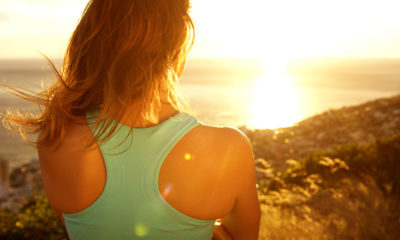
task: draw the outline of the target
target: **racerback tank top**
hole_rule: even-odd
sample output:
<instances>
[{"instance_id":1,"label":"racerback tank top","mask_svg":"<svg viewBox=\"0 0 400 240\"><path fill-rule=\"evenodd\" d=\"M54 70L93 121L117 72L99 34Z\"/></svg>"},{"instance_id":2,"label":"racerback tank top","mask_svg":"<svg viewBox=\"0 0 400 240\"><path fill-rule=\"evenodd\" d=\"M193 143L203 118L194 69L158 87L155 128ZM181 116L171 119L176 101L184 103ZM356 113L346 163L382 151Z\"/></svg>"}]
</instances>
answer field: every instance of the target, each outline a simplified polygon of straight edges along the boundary
<instances>
[{"instance_id":1,"label":"racerback tank top","mask_svg":"<svg viewBox=\"0 0 400 240\"><path fill-rule=\"evenodd\" d=\"M184 214L173 207L165 200L159 190L158 183L158 177L161 166L165 158L180 139L189 131L200 124L194 117L185 112L181 112L156 126L145 128L136 128L129 134L131 127L121 124L121 128L107 141L99 146L105 163L107 177L103 192L95 202L83 210L75 213L63 214L67 231L71 240L123 240L132 239L201 240L211 239L215 220L203 220L194 218ZM93 113L86 116L91 127L90 119ZM93 135L95 133L91 126Z\"/></svg>"}]
</instances>

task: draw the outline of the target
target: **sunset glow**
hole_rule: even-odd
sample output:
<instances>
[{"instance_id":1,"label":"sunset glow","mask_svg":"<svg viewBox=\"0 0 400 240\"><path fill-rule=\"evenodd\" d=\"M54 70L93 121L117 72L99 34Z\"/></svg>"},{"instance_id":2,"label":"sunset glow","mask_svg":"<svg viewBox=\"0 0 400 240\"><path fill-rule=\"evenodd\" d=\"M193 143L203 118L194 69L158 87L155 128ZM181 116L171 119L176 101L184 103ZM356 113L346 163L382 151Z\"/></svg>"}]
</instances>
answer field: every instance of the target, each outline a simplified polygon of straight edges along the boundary
<instances>
[{"instance_id":1,"label":"sunset glow","mask_svg":"<svg viewBox=\"0 0 400 240\"><path fill-rule=\"evenodd\" d=\"M292 79L285 73L286 61L267 62L265 66L265 73L254 87L253 99L253 103L251 106L251 111L252 117L249 126L255 128L269 128L271 129L290 126L300 119L298 95L296 87L292 84Z\"/></svg>"},{"instance_id":2,"label":"sunset glow","mask_svg":"<svg viewBox=\"0 0 400 240\"><path fill-rule=\"evenodd\" d=\"M218 1L192 0L193 8L193 16L199 28L197 43L193 55L208 56L213 55L239 57L267 58L272 59L277 56L300 57L344 57L348 56L361 57L400 57L400 20L396 11L400 8L400 2L393 0L373 0L369 1L355 0L333 0L329 1L309 0L300 1L292 0L271 1L249 0L245 2L222 0Z\"/></svg>"},{"instance_id":3,"label":"sunset glow","mask_svg":"<svg viewBox=\"0 0 400 240\"><path fill-rule=\"evenodd\" d=\"M357 0L332 0L328 1L310 0L299 1L293 0L270 1L256 0L241 1L233 0L192 0L192 15L197 27L196 43L190 57L197 58L223 57L272 59L277 56L298 57L344 57L348 56L359 57L400 57L400 21L397 11L400 7L400 2L396 0L373 0L369 1ZM77 23L87 1L70 0L50 1L4 0L0 12L0 27L2 31L0 41L0 57L39 57L35 50L39 50L52 56L59 57L65 48L67 40Z\"/></svg>"}]
</instances>

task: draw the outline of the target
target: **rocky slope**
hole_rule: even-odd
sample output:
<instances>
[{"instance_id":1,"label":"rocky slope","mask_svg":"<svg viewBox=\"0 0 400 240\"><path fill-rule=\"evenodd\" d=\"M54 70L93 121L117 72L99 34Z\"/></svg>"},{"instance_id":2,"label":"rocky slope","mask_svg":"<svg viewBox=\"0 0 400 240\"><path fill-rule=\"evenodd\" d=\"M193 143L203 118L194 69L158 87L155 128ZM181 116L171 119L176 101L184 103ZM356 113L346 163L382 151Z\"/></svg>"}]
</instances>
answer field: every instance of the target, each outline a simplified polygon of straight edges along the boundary
<instances>
[{"instance_id":1,"label":"rocky slope","mask_svg":"<svg viewBox=\"0 0 400 240\"><path fill-rule=\"evenodd\" d=\"M354 106L344 107L340 109L333 109L307 119L291 127L272 130L251 130L244 128L240 129L246 133L253 145L255 155L256 159L265 159L257 161L257 165L262 168L266 161L278 170L283 170L285 167L285 161L289 159L299 159L307 155L312 152L330 149L335 146L350 143L361 144L377 138L386 137L390 136L400 131L400 95L389 98L379 99Z\"/></svg>"}]
</instances>

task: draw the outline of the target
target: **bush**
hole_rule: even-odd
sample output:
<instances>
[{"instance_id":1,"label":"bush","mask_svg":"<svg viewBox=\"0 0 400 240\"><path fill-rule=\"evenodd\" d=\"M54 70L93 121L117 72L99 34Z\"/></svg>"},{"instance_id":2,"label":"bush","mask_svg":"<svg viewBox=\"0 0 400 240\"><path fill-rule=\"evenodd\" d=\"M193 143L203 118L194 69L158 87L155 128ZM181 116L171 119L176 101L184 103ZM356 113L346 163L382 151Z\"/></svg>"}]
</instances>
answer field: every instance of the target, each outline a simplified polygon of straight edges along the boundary
<instances>
[{"instance_id":1,"label":"bush","mask_svg":"<svg viewBox=\"0 0 400 240\"><path fill-rule=\"evenodd\" d=\"M389 138L377 140L365 145L351 144L337 147L333 150L314 153L299 161L293 160L287 160L288 168L281 172L277 172L273 169L266 169L270 177L260 182L260 199L263 211L263 219L261 227L261 239L397 239L400 234L400 195L399 191L400 177L400 134Z\"/></svg>"},{"instance_id":2,"label":"bush","mask_svg":"<svg viewBox=\"0 0 400 240\"><path fill-rule=\"evenodd\" d=\"M43 191L34 191L30 197L26 199L23 205L18 211L2 210L0 212L0 239L9 240L20 240L24 239L37 240L41 240L45 239L54 240L68 239L64 226L55 212L50 207Z\"/></svg>"}]
</instances>

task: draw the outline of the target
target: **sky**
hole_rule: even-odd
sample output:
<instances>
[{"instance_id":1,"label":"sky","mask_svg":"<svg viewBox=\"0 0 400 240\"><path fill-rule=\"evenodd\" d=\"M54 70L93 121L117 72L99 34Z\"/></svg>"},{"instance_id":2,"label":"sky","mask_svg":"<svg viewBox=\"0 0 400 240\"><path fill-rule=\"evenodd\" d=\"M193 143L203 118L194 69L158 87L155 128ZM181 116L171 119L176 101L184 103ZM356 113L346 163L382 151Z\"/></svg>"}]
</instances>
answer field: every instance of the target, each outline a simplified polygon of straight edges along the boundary
<instances>
[{"instance_id":1,"label":"sky","mask_svg":"<svg viewBox=\"0 0 400 240\"><path fill-rule=\"evenodd\" d=\"M197 29L196 43L190 57L197 58L225 57L244 58L259 58L268 60L313 57L377 57L400 58L400 18L398 14L400 7L400 1L396 0L254 0L192 0L192 16L196 23ZM87 0L0 0L0 58L39 58L38 50L53 58L61 58L67 45L68 39L76 25Z\"/></svg>"}]
</instances>

